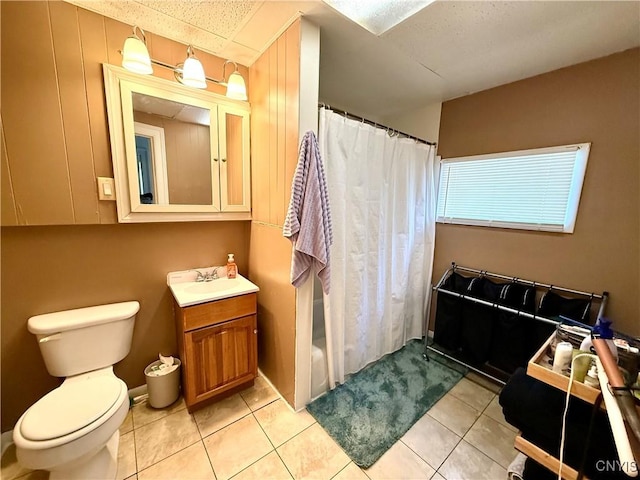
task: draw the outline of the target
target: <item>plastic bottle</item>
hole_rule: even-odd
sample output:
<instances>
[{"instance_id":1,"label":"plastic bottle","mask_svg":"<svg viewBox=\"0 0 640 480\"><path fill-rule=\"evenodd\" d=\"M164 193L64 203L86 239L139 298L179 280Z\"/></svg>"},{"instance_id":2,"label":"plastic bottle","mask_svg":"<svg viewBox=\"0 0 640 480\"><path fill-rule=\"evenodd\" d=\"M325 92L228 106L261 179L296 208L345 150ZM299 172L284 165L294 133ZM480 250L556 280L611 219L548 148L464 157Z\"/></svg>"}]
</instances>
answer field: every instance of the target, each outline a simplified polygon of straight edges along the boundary
<instances>
[{"instance_id":1,"label":"plastic bottle","mask_svg":"<svg viewBox=\"0 0 640 480\"><path fill-rule=\"evenodd\" d=\"M569 342L559 342L556 346L553 362L552 370L557 373L562 374L568 375L569 373L572 357L572 344Z\"/></svg>"},{"instance_id":2,"label":"plastic bottle","mask_svg":"<svg viewBox=\"0 0 640 480\"><path fill-rule=\"evenodd\" d=\"M234 260L234 254L229 253L231 254L228 254L228 262L226 267L227 269L227 277L228 279L232 279L236 278L237 274L237 266Z\"/></svg>"},{"instance_id":3,"label":"plastic bottle","mask_svg":"<svg viewBox=\"0 0 640 480\"><path fill-rule=\"evenodd\" d=\"M600 389L600 384L599 379L597 373L597 369L595 365L592 365L584 379L584 384L593 388Z\"/></svg>"}]
</instances>

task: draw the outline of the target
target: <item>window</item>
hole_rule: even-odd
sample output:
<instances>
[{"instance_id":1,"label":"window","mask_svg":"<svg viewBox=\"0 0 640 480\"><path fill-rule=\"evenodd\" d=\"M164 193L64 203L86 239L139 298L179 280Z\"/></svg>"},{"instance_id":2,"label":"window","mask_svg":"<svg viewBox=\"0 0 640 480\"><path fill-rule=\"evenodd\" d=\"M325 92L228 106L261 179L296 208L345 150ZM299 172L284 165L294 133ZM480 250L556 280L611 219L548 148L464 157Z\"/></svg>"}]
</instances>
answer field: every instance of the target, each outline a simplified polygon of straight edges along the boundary
<instances>
[{"instance_id":1,"label":"window","mask_svg":"<svg viewBox=\"0 0 640 480\"><path fill-rule=\"evenodd\" d=\"M437 222L449 223L572 233L574 229L581 190L586 169L590 143L467 157L444 159L441 163L437 211Z\"/></svg>"}]
</instances>

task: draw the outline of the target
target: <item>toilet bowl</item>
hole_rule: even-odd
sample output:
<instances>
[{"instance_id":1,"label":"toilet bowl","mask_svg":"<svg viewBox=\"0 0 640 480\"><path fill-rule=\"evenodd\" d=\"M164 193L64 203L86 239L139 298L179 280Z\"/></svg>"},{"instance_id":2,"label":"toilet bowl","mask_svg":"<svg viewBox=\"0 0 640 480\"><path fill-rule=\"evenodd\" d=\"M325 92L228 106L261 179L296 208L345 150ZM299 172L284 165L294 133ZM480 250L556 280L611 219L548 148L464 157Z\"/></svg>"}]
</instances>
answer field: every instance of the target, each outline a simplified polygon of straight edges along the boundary
<instances>
[{"instance_id":1,"label":"toilet bowl","mask_svg":"<svg viewBox=\"0 0 640 480\"><path fill-rule=\"evenodd\" d=\"M68 375L61 386L50 392L33 405L20 417L13 432L18 462L27 468L51 471L50 479L112 479L116 477L119 428L127 414L129 403L127 385L114 374L112 365L129 353L135 316L139 308L138 302L126 302L38 316L29 319L29 330L36 334L48 371L57 376Z\"/></svg>"}]
</instances>

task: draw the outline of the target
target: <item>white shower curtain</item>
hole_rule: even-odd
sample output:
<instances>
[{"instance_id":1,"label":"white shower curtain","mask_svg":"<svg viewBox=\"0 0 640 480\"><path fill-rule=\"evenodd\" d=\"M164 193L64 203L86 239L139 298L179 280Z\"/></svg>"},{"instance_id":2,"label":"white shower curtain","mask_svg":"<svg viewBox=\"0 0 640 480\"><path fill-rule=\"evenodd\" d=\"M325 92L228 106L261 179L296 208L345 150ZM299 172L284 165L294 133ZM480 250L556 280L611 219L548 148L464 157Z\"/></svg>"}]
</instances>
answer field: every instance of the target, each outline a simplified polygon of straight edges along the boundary
<instances>
[{"instance_id":1,"label":"white shower curtain","mask_svg":"<svg viewBox=\"0 0 640 480\"><path fill-rule=\"evenodd\" d=\"M385 129L377 128L321 108L320 113L319 138L320 150L325 165L333 225L334 238L331 250L331 291L325 298L325 321L330 388L343 382L346 374L355 372L386 354L399 349L411 338L421 337L431 279L435 231L435 147L404 138L390 137Z\"/></svg>"}]
</instances>

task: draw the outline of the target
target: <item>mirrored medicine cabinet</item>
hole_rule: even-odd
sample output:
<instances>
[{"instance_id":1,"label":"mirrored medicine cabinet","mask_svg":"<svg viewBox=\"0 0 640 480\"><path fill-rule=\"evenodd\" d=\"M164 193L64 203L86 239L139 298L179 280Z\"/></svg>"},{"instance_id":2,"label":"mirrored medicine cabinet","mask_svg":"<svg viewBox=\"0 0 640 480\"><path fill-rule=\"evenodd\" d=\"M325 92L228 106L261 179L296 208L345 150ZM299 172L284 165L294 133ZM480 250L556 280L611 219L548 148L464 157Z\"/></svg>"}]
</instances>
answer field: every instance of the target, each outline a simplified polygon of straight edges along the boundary
<instances>
[{"instance_id":1,"label":"mirrored medicine cabinet","mask_svg":"<svg viewBox=\"0 0 640 480\"><path fill-rule=\"evenodd\" d=\"M160 78L132 73L120 67L104 64L103 68L116 192L118 218L120 222L158 222L212 220L250 220L250 197L249 106L247 102L234 101L207 91L197 90Z\"/></svg>"}]
</instances>

